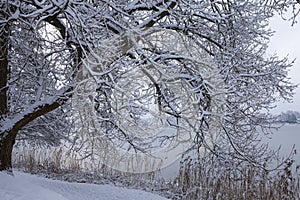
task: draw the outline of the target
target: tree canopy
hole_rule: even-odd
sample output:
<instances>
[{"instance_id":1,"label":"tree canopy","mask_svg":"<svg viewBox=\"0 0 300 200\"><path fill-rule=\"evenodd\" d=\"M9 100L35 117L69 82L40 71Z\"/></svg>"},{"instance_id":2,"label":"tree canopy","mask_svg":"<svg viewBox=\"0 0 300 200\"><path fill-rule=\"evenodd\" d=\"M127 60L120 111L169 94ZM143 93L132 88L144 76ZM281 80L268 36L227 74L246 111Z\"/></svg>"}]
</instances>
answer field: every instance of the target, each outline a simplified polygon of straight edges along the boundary
<instances>
[{"instance_id":1,"label":"tree canopy","mask_svg":"<svg viewBox=\"0 0 300 200\"><path fill-rule=\"evenodd\" d=\"M106 137L142 152L147 149L142 144L145 138L133 137L122 129L121 119L127 119L127 128L134 124L144 127L152 107L156 107L163 114L158 118L165 120L164 124L175 129L181 128L193 132L193 148L199 148L205 145L206 138L215 127L212 121L218 117L218 144L206 146L213 152L224 158L230 154L239 159L258 164L264 153L255 144L256 127L269 128L268 122L271 117L268 112L276 101L280 99L290 100L295 86L287 78L287 71L291 64L286 58L280 59L276 55L268 57L265 53L272 33L268 26L269 19L276 13L284 14L287 9L291 9L295 20L299 10L298 1L286 0L271 1L259 0L254 1L228 0L221 1L209 0L202 1L194 0L136 0L126 1L114 0L110 1L78 0L9 0L0 2L0 22L0 170L11 169L11 153L17 134L35 139L42 138L46 141L51 141L51 137L64 138L80 146L86 146L86 156L96 154L92 147L97 146L98 131L86 131L85 127L95 127L89 117L71 116L72 97L82 93L77 108L85 108L92 103L92 112ZM184 46L190 51L178 51L170 33L174 33L178 39L177 45ZM52 124L51 131L31 128L42 124ZM80 120L82 131L74 130L72 123L75 119ZM159 137L161 142L172 141L175 136L165 135ZM224 102L211 102L220 91ZM134 76L144 77L147 81L135 82ZM162 38L158 42L154 42L153 36ZM73 129L73 134L67 134L67 128ZM92 77L94 81L93 86L88 85ZM213 77L217 77L218 81L209 82ZM184 120L182 126L176 120ZM211 72L207 66L214 66ZM124 88L128 90L124 98ZM216 113L214 107L220 108ZM85 96L88 90L91 95ZM159 34L152 34L164 30ZM121 101L132 102L127 104Z\"/></svg>"}]
</instances>

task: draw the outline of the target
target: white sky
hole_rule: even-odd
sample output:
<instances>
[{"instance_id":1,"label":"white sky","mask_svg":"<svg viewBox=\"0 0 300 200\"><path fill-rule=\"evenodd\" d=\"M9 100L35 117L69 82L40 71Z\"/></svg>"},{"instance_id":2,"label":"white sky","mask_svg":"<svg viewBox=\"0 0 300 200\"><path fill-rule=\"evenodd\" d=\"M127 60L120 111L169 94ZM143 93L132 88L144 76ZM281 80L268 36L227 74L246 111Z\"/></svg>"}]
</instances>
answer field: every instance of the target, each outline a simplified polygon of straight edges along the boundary
<instances>
[{"instance_id":1,"label":"white sky","mask_svg":"<svg viewBox=\"0 0 300 200\"><path fill-rule=\"evenodd\" d=\"M274 35L271 39L269 48L269 52L272 53L276 52L280 57L288 56L290 60L296 59L294 66L290 69L289 76L293 83L300 84L300 20L300 16L297 17L298 22L292 26L290 21L284 21L281 17L277 16L271 20L270 25L272 30L276 31ZM293 103L278 103L277 109L274 109L274 113L279 113L283 111L290 110L300 111L300 85L295 91L296 93L294 97Z\"/></svg>"}]
</instances>

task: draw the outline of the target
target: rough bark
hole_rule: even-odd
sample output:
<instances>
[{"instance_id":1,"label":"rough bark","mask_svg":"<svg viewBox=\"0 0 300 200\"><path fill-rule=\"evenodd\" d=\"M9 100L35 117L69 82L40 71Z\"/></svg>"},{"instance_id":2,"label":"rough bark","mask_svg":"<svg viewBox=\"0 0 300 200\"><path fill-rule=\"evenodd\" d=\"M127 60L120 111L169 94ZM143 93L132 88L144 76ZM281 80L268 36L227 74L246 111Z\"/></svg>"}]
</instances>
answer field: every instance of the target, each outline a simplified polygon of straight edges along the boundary
<instances>
[{"instance_id":1,"label":"rough bark","mask_svg":"<svg viewBox=\"0 0 300 200\"><path fill-rule=\"evenodd\" d=\"M17 131L12 130L7 133L6 132L7 137L0 141L0 171L7 171L11 172L12 170L12 156L13 146L15 142L16 134L17 136ZM2 134L1 132L0 134Z\"/></svg>"},{"instance_id":2,"label":"rough bark","mask_svg":"<svg viewBox=\"0 0 300 200\"><path fill-rule=\"evenodd\" d=\"M9 34L8 25L6 24L2 24L0 28L0 122L4 120L8 112L8 108L7 93L8 87L7 83L8 79L8 70L9 72L8 65L8 38ZM11 133L8 133L0 132L0 171L7 170L11 170L11 161L12 147L14 143L15 139L15 134ZM6 18L6 14L5 10L3 10L1 5L0 18L0 19L4 19ZM4 138L4 134L8 135Z\"/></svg>"},{"instance_id":3,"label":"rough bark","mask_svg":"<svg viewBox=\"0 0 300 200\"><path fill-rule=\"evenodd\" d=\"M0 121L3 117L3 115L4 115L8 112L7 97L7 92L8 68L8 26L6 25L2 26L4 27L0 27ZM4 11L0 11L0 19L6 17L3 15L5 15Z\"/></svg>"}]
</instances>

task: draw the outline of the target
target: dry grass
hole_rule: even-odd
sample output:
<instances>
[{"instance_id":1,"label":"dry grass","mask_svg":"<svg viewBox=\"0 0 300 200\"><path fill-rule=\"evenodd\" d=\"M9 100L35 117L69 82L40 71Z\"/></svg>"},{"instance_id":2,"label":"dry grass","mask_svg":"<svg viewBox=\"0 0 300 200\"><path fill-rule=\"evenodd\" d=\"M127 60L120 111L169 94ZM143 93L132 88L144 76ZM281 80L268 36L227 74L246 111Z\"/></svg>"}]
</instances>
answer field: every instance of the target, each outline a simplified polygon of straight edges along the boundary
<instances>
[{"instance_id":1,"label":"dry grass","mask_svg":"<svg viewBox=\"0 0 300 200\"><path fill-rule=\"evenodd\" d=\"M142 188L148 191L159 191L155 193L159 193L160 187L154 185L161 185L162 180L159 176L159 172L153 173L155 172L140 174L135 174L117 171L110 168L100 163L91 163L91 159L83 159L74 151L66 151L66 149L62 147L53 148L34 148L28 145L21 145L14 149L13 166L17 169L34 174L43 174L51 178L73 182L83 182L100 184L111 183L132 188Z\"/></svg>"},{"instance_id":2,"label":"dry grass","mask_svg":"<svg viewBox=\"0 0 300 200\"><path fill-rule=\"evenodd\" d=\"M179 177L175 180L173 185L176 186L179 192L183 194L183 199L188 199L192 200L199 199L233 199L258 200L256 199L265 200L279 200L277 199L295 200L300 199L300 183L299 176L300 174L292 173L292 168L294 164L292 161L285 163L284 169L272 174L260 168L255 168L250 165L225 167L225 165L217 161L213 164L205 163L195 163L190 159L186 159L180 170Z\"/></svg>"},{"instance_id":3,"label":"dry grass","mask_svg":"<svg viewBox=\"0 0 300 200\"><path fill-rule=\"evenodd\" d=\"M111 169L100 164L93 164L80 158L74 151L64 151L62 147L56 148L49 148L43 149L33 148L29 146L15 148L14 167L33 173L53 174L51 177L72 181L99 183L103 183L114 182L121 185L133 188L141 188L148 191L153 191L161 194L169 198L176 199L198 200L199 199L236 199L255 200L259 199L264 200L280 199L295 200L300 199L300 184L299 175L300 167L297 165L298 175L292 172L295 167L293 162L287 162L283 170L271 174L264 170L255 168L250 165L245 165L225 164L219 161L195 163L192 159L185 159L182 163L179 175L173 182L166 182L160 177L159 173L135 174L120 172Z\"/></svg>"},{"instance_id":4,"label":"dry grass","mask_svg":"<svg viewBox=\"0 0 300 200\"><path fill-rule=\"evenodd\" d=\"M37 173L38 171L42 172L53 173L59 173L63 171L67 171L76 173L83 169L83 163L81 159L77 158L78 157L76 153L63 151L63 147L53 148L36 148L25 145L14 149L14 153L13 162L14 168L24 169L26 171L32 173Z\"/></svg>"}]
</instances>

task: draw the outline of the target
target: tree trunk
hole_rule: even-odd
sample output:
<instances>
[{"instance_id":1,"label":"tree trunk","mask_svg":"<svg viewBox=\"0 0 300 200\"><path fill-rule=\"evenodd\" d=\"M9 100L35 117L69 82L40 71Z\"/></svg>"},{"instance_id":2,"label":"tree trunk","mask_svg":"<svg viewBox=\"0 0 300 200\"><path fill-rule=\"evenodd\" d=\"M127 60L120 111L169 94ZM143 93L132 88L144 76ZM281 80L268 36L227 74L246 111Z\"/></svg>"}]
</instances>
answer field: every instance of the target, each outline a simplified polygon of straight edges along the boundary
<instances>
[{"instance_id":1,"label":"tree trunk","mask_svg":"<svg viewBox=\"0 0 300 200\"><path fill-rule=\"evenodd\" d=\"M3 23L0 27L0 122L4 120L8 112L7 93L8 87L7 83L8 79L9 68L8 63L8 41L9 31L8 24ZM11 158L13 146L15 139L16 134L11 131L9 132L0 132L0 171L6 170L11 172L12 167ZM0 19L7 19L7 14L6 9L1 4ZM1 128L1 122L0 125Z\"/></svg>"},{"instance_id":2,"label":"tree trunk","mask_svg":"<svg viewBox=\"0 0 300 200\"><path fill-rule=\"evenodd\" d=\"M12 171L12 154L13 148L18 131L22 129L26 125L37 118L50 112L61 106L63 104L71 97L73 88L72 86L66 86L65 90L61 90L56 94L52 96L51 101L47 103L41 102L41 104L36 104L35 108L32 104L30 111L26 110L22 113L18 113L14 115L9 115L10 106L9 101L8 87L9 89L8 81L10 77L9 74L9 39L10 31L9 22L5 22L8 17L8 13L11 13L17 9L11 4L6 4L0 3L0 19L4 21L0 23L0 171L6 170L7 171ZM66 30L62 23L55 17L51 16L45 19L45 20L55 26L61 33L62 38L66 38ZM78 56L77 60L80 61L82 56L82 50L80 45L76 45ZM3 128L3 123L11 127ZM7 5L12 6L7 9ZM72 43L69 43L70 48Z\"/></svg>"},{"instance_id":3,"label":"tree trunk","mask_svg":"<svg viewBox=\"0 0 300 200\"><path fill-rule=\"evenodd\" d=\"M7 92L8 88L7 84L8 76L8 40L9 32L7 24L2 26L4 27L0 26L0 121L3 117L3 115L7 114L8 110L7 99ZM4 19L5 15L4 11L0 11L0 19Z\"/></svg>"},{"instance_id":4,"label":"tree trunk","mask_svg":"<svg viewBox=\"0 0 300 200\"><path fill-rule=\"evenodd\" d=\"M8 132L6 137L4 139L0 140L0 171L7 171L12 172L12 155L13 147L15 142L16 134L17 136L17 131L13 131L13 130L9 132ZM0 133L1 135L4 133Z\"/></svg>"}]
</instances>

